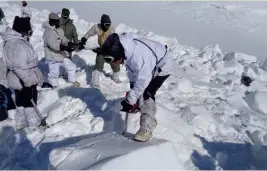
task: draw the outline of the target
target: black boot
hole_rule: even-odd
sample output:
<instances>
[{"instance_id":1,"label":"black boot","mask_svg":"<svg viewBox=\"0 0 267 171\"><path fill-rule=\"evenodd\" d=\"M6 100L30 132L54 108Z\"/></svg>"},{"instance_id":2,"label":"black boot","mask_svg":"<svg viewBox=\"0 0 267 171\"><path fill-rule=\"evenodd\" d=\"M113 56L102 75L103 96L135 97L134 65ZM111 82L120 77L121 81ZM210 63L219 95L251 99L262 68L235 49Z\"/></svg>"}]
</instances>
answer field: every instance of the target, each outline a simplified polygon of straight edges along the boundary
<instances>
[{"instance_id":1,"label":"black boot","mask_svg":"<svg viewBox=\"0 0 267 171\"><path fill-rule=\"evenodd\" d=\"M49 88L53 89L54 88L50 83L46 82L45 81L41 87L42 88Z\"/></svg>"}]
</instances>

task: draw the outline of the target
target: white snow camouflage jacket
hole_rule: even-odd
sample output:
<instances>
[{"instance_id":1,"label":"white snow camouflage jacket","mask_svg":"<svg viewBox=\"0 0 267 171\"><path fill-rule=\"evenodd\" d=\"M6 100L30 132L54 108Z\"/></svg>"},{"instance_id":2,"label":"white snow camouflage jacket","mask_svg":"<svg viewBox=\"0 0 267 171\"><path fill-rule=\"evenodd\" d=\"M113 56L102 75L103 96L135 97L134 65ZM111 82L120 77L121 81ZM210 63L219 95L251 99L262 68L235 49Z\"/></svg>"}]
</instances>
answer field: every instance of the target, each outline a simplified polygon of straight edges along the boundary
<instances>
[{"instance_id":1,"label":"white snow camouflage jacket","mask_svg":"<svg viewBox=\"0 0 267 171\"><path fill-rule=\"evenodd\" d=\"M7 69L5 64L2 57L1 59L0 57L0 84L5 85L3 86L7 87L7 83L6 74Z\"/></svg>"},{"instance_id":2,"label":"white snow camouflage jacket","mask_svg":"<svg viewBox=\"0 0 267 171\"><path fill-rule=\"evenodd\" d=\"M48 22L44 22L42 26L45 30L43 34L44 45L44 49L45 57L47 60L56 61L63 61L64 57L68 57L68 53L65 51L60 51L60 44L67 46L69 41L64 35L64 31L60 28L56 29L55 26L51 26Z\"/></svg>"},{"instance_id":3,"label":"white snow camouflage jacket","mask_svg":"<svg viewBox=\"0 0 267 171\"><path fill-rule=\"evenodd\" d=\"M37 84L41 85L43 82L43 76L41 72L37 66L38 66L38 58L37 54L30 43L24 38L23 38L21 34L15 31L9 27L8 26L6 32L1 32L0 35L3 40L4 40L3 45L3 59L5 64L10 71L8 72L7 77L7 82L9 87L15 89L22 89L22 86L19 79L21 79L25 87L29 87L33 85Z\"/></svg>"},{"instance_id":4,"label":"white snow camouflage jacket","mask_svg":"<svg viewBox=\"0 0 267 171\"><path fill-rule=\"evenodd\" d=\"M32 17L32 13L29 7L28 8L28 4L27 6L24 7L23 5L21 8L21 17L24 18L28 17L31 18Z\"/></svg>"},{"instance_id":5,"label":"white snow camouflage jacket","mask_svg":"<svg viewBox=\"0 0 267 171\"><path fill-rule=\"evenodd\" d=\"M138 39L146 44L154 51L154 54L146 45L134 39L134 37L128 34L119 34L120 41L124 49L125 54L126 58L125 63L129 80L129 81L134 83L134 87L129 92L127 99L130 104L135 104L138 99L140 98L144 91L147 87L154 76L163 76L171 74L172 70L172 59L164 45L158 42L152 40L146 39ZM160 67L161 71L162 72L158 72ZM154 55L155 52L156 56Z\"/></svg>"}]
</instances>

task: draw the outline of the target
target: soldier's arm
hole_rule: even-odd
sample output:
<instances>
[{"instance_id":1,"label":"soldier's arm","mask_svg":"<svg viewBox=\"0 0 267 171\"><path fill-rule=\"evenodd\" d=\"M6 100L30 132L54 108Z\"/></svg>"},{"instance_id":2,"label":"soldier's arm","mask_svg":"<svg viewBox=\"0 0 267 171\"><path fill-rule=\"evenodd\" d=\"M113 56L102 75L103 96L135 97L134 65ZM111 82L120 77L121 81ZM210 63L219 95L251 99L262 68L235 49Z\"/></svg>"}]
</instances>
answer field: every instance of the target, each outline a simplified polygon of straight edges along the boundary
<instances>
[{"instance_id":1,"label":"soldier's arm","mask_svg":"<svg viewBox=\"0 0 267 171\"><path fill-rule=\"evenodd\" d=\"M73 41L76 45L78 42L78 36L76 27L73 25L73 29L72 34Z\"/></svg>"},{"instance_id":2,"label":"soldier's arm","mask_svg":"<svg viewBox=\"0 0 267 171\"><path fill-rule=\"evenodd\" d=\"M97 34L97 29L96 31L97 24L95 25L89 29L89 32L88 30L84 36L86 39L87 39Z\"/></svg>"}]
</instances>

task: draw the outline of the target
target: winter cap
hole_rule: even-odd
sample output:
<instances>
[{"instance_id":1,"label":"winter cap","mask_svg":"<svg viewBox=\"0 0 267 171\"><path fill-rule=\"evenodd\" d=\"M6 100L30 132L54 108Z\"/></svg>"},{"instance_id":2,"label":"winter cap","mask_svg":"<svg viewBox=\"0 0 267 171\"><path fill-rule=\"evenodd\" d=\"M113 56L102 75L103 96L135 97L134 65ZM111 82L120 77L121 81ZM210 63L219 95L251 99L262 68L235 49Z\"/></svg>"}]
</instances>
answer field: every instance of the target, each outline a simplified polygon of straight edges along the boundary
<instances>
[{"instance_id":1,"label":"winter cap","mask_svg":"<svg viewBox=\"0 0 267 171\"><path fill-rule=\"evenodd\" d=\"M112 62L115 62L125 57L124 50L124 49L120 41L119 37L117 33L112 33L114 34L109 35L104 43L102 47L103 54L106 54L110 56L114 57L114 61Z\"/></svg>"},{"instance_id":2,"label":"winter cap","mask_svg":"<svg viewBox=\"0 0 267 171\"><path fill-rule=\"evenodd\" d=\"M30 34L28 33L32 31L30 20L30 18L21 18L18 16L17 16L14 18L13 25L12 29L22 34L27 34L25 35Z\"/></svg>"},{"instance_id":3,"label":"winter cap","mask_svg":"<svg viewBox=\"0 0 267 171\"><path fill-rule=\"evenodd\" d=\"M61 18L55 13L51 12L49 15L49 20L59 20Z\"/></svg>"},{"instance_id":4,"label":"winter cap","mask_svg":"<svg viewBox=\"0 0 267 171\"><path fill-rule=\"evenodd\" d=\"M109 16L105 14L104 13L101 17L101 23L111 23L111 20Z\"/></svg>"},{"instance_id":5,"label":"winter cap","mask_svg":"<svg viewBox=\"0 0 267 171\"><path fill-rule=\"evenodd\" d=\"M63 8L61 14L62 17L69 17L70 13L69 9L65 8Z\"/></svg>"},{"instance_id":6,"label":"winter cap","mask_svg":"<svg viewBox=\"0 0 267 171\"><path fill-rule=\"evenodd\" d=\"M27 2L26 1L22 1L22 5L25 6L27 5Z\"/></svg>"}]
</instances>

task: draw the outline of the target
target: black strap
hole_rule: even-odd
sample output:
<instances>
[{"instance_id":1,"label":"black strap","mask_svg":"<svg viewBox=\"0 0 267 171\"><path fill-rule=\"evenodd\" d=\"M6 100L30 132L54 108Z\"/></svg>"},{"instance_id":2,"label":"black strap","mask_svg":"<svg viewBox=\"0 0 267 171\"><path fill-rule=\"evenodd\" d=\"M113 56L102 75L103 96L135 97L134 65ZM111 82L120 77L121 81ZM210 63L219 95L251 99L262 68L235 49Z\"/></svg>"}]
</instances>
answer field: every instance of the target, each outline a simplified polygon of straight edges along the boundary
<instances>
[{"instance_id":1,"label":"black strap","mask_svg":"<svg viewBox=\"0 0 267 171\"><path fill-rule=\"evenodd\" d=\"M162 59L166 56L167 52L167 47L168 49L167 45L165 45L166 51L163 57L159 60L158 61L158 56L156 54L152 49L152 48L142 41L138 39L133 39L137 41L138 41L146 46L151 50L154 55L156 59L156 65L160 63Z\"/></svg>"},{"instance_id":2,"label":"black strap","mask_svg":"<svg viewBox=\"0 0 267 171\"><path fill-rule=\"evenodd\" d=\"M134 73L132 69L126 64L126 69L128 69L133 73Z\"/></svg>"}]
</instances>

